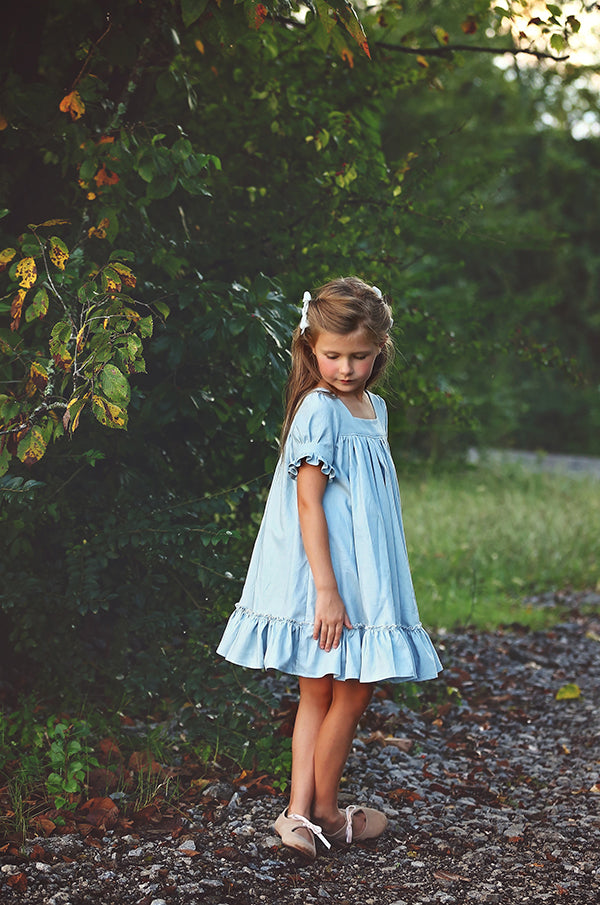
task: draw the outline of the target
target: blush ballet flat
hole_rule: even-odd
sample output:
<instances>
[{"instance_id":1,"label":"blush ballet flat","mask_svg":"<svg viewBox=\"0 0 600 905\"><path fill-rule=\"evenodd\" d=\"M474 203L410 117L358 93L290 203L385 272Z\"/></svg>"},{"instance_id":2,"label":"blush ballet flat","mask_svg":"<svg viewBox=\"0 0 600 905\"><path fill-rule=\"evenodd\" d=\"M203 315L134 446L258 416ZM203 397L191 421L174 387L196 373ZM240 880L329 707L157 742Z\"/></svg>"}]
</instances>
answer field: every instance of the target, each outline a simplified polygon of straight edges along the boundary
<instances>
[{"instance_id":1,"label":"blush ballet flat","mask_svg":"<svg viewBox=\"0 0 600 905\"><path fill-rule=\"evenodd\" d=\"M337 847L346 847L352 843L377 838L385 831L388 822L387 818L382 812L373 808L351 805L345 808L345 822L335 833L325 833L326 837L331 844ZM363 814L365 819L364 827L360 832L356 833L353 828L353 818L354 814Z\"/></svg>"},{"instance_id":2,"label":"blush ballet flat","mask_svg":"<svg viewBox=\"0 0 600 905\"><path fill-rule=\"evenodd\" d=\"M329 849L331 844L322 832L322 828L301 815L294 814L288 815L287 807L279 816L275 822L274 827L285 846L300 854L307 859L313 861L316 855L315 835ZM297 830L309 830L309 840Z\"/></svg>"}]
</instances>

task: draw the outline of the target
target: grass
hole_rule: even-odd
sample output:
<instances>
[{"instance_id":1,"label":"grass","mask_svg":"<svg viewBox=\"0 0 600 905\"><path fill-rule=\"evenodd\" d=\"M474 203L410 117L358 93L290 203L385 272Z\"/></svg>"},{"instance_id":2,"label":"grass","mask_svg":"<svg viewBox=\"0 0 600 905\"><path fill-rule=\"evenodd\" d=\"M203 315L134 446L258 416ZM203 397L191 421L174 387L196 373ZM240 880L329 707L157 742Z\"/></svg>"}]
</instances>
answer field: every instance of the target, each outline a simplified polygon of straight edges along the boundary
<instances>
[{"instance_id":1,"label":"grass","mask_svg":"<svg viewBox=\"0 0 600 905\"><path fill-rule=\"evenodd\" d=\"M561 615L547 608L534 607L523 602L529 595L559 589L580 589L596 587L600 579L599 533L600 523L600 480L588 477L538 473L511 465L481 465L453 471L443 468L437 473L400 477L406 535L415 589L423 623L432 628L471 624L486 629L513 622L536 627L547 625Z\"/></svg>"}]
</instances>

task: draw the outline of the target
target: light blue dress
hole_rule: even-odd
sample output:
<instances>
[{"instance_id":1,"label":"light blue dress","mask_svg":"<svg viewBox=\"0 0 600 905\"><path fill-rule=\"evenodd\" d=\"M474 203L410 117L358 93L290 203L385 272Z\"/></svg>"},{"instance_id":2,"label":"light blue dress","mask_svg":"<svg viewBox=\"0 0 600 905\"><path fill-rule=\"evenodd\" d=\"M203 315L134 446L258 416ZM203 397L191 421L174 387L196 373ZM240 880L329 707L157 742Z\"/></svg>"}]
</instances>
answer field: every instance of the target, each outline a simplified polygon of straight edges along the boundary
<instances>
[{"instance_id":1,"label":"light blue dress","mask_svg":"<svg viewBox=\"0 0 600 905\"><path fill-rule=\"evenodd\" d=\"M355 418L341 399L325 390L315 389L304 398L294 418L283 453L278 462L241 597L226 627L217 652L233 663L256 669L274 668L288 674L315 678L331 674L338 680L358 679L362 682L425 680L435 678L442 667L432 642L420 623L408 562L397 478L387 439L387 411L383 398L369 393L377 417L370 419ZM339 648L325 652L313 638L316 590L300 533L295 479L302 461L319 466L329 478L322 501L328 525L332 562L339 590L353 628L344 628Z\"/></svg>"}]
</instances>

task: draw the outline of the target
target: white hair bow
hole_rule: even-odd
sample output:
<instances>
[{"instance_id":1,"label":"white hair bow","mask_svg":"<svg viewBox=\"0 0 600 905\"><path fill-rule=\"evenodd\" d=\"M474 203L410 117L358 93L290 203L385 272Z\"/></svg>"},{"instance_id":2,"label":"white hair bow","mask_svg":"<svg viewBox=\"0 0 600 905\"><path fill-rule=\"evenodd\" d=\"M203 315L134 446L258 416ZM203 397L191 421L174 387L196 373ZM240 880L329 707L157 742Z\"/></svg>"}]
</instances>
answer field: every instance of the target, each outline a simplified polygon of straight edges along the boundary
<instances>
[{"instance_id":1,"label":"white hair bow","mask_svg":"<svg viewBox=\"0 0 600 905\"><path fill-rule=\"evenodd\" d=\"M302 306L302 311L300 323L299 325L301 334L305 334L304 333L307 327L309 327L308 315L308 310L311 299L311 294L307 291L303 293Z\"/></svg>"}]
</instances>

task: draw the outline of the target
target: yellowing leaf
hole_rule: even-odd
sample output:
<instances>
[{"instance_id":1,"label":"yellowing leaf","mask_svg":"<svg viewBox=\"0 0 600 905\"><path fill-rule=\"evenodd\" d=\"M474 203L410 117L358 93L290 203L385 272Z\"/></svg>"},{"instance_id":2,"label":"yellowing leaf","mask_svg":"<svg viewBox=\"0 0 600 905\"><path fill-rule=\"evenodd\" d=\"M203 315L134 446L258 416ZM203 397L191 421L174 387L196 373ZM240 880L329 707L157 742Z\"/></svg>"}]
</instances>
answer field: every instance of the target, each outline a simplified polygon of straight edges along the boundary
<instances>
[{"instance_id":1,"label":"yellowing leaf","mask_svg":"<svg viewBox=\"0 0 600 905\"><path fill-rule=\"evenodd\" d=\"M81 398L77 396L72 397L67 406L67 410L63 419L63 423L65 430L70 427L71 433L72 433L78 428L80 416L91 394L88 392Z\"/></svg>"},{"instance_id":2,"label":"yellowing leaf","mask_svg":"<svg viewBox=\"0 0 600 905\"><path fill-rule=\"evenodd\" d=\"M422 55L417 55L416 60L418 64L419 65L424 68L429 68L429 64L426 58Z\"/></svg>"},{"instance_id":3,"label":"yellowing leaf","mask_svg":"<svg viewBox=\"0 0 600 905\"><path fill-rule=\"evenodd\" d=\"M31 288L35 283L37 279L37 270L34 257L25 257L16 265L15 273L20 285L25 289Z\"/></svg>"},{"instance_id":4,"label":"yellowing leaf","mask_svg":"<svg viewBox=\"0 0 600 905\"><path fill-rule=\"evenodd\" d=\"M102 270L102 286L103 290L111 293L113 292L121 292L121 281L119 275L112 266Z\"/></svg>"},{"instance_id":5,"label":"yellowing leaf","mask_svg":"<svg viewBox=\"0 0 600 905\"><path fill-rule=\"evenodd\" d=\"M3 114L0 113L0 131L2 131L6 129L8 125L8 122Z\"/></svg>"},{"instance_id":6,"label":"yellowing leaf","mask_svg":"<svg viewBox=\"0 0 600 905\"><path fill-rule=\"evenodd\" d=\"M79 352L81 351L84 345L84 335L86 328L84 325L79 331L76 338L76 351Z\"/></svg>"},{"instance_id":7,"label":"yellowing leaf","mask_svg":"<svg viewBox=\"0 0 600 905\"><path fill-rule=\"evenodd\" d=\"M65 270L65 265L69 258L69 252L64 242L58 237L51 237L49 241L50 243L49 257L52 262L59 270Z\"/></svg>"},{"instance_id":8,"label":"yellowing leaf","mask_svg":"<svg viewBox=\"0 0 600 905\"><path fill-rule=\"evenodd\" d=\"M8 263L14 258L16 254L16 250L13 248L6 248L0 252L0 271L5 270Z\"/></svg>"},{"instance_id":9,"label":"yellowing leaf","mask_svg":"<svg viewBox=\"0 0 600 905\"><path fill-rule=\"evenodd\" d=\"M120 276L123 284L130 287L135 287L136 283L136 278L129 267L119 262L114 262L111 266Z\"/></svg>"},{"instance_id":10,"label":"yellowing leaf","mask_svg":"<svg viewBox=\"0 0 600 905\"><path fill-rule=\"evenodd\" d=\"M31 230L35 230L44 227L48 227L58 225L64 225L70 223L70 221L65 219L51 219L39 224L28 224L28 226Z\"/></svg>"},{"instance_id":11,"label":"yellowing leaf","mask_svg":"<svg viewBox=\"0 0 600 905\"><path fill-rule=\"evenodd\" d=\"M108 218L102 218L99 223L97 227L93 227L88 230L88 237L90 238L94 237L97 238L102 239L106 238L106 231L108 227L110 222ZM88 193L93 194L95 198L95 193Z\"/></svg>"},{"instance_id":12,"label":"yellowing leaf","mask_svg":"<svg viewBox=\"0 0 600 905\"><path fill-rule=\"evenodd\" d=\"M574 683L568 683L560 688L555 695L556 700L571 700L578 699L581 695L581 691L578 685Z\"/></svg>"},{"instance_id":13,"label":"yellowing leaf","mask_svg":"<svg viewBox=\"0 0 600 905\"><path fill-rule=\"evenodd\" d=\"M60 351L62 352L54 354L54 360L57 365L62 368L65 372L69 371L72 365L73 360L71 354L66 350Z\"/></svg>"},{"instance_id":14,"label":"yellowing leaf","mask_svg":"<svg viewBox=\"0 0 600 905\"><path fill-rule=\"evenodd\" d=\"M25 389L26 395L29 397L33 396L37 392L43 392L48 384L48 374L44 366L38 362L33 362L30 367L30 371L27 383Z\"/></svg>"},{"instance_id":15,"label":"yellowing leaf","mask_svg":"<svg viewBox=\"0 0 600 905\"><path fill-rule=\"evenodd\" d=\"M118 429L124 429L127 425L127 411L119 406L97 395L92 396L92 411L99 422L105 426Z\"/></svg>"},{"instance_id":16,"label":"yellowing leaf","mask_svg":"<svg viewBox=\"0 0 600 905\"><path fill-rule=\"evenodd\" d=\"M73 121L79 119L85 111L85 105L77 91L72 91L65 96L60 102L59 109L63 112L69 113Z\"/></svg>"},{"instance_id":17,"label":"yellowing leaf","mask_svg":"<svg viewBox=\"0 0 600 905\"><path fill-rule=\"evenodd\" d=\"M23 289L19 289L11 304L11 318L12 318L10 326L11 331L16 331L19 327L21 318L23 303L27 291Z\"/></svg>"},{"instance_id":18,"label":"yellowing leaf","mask_svg":"<svg viewBox=\"0 0 600 905\"><path fill-rule=\"evenodd\" d=\"M204 54L205 50L203 42L199 39L195 40L195 45L198 50L201 54Z\"/></svg>"},{"instance_id":19,"label":"yellowing leaf","mask_svg":"<svg viewBox=\"0 0 600 905\"><path fill-rule=\"evenodd\" d=\"M20 441L17 448L17 455L21 462L27 466L32 465L40 460L43 456L46 450L47 443L40 428L33 426Z\"/></svg>"}]
</instances>

